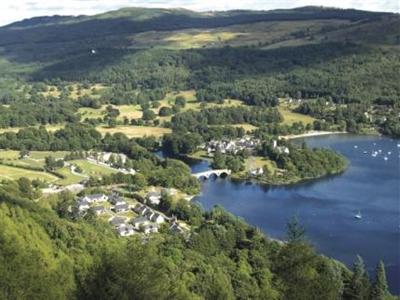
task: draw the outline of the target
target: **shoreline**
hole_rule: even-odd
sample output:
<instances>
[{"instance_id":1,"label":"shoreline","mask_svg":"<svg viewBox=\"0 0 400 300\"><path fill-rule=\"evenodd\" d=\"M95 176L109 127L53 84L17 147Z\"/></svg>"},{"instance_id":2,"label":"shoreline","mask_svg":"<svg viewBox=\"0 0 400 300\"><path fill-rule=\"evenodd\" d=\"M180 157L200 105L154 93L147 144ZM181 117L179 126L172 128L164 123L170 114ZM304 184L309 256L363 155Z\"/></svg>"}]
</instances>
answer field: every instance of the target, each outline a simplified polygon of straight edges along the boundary
<instances>
[{"instance_id":1,"label":"shoreline","mask_svg":"<svg viewBox=\"0 0 400 300\"><path fill-rule=\"evenodd\" d=\"M278 138L281 139L288 140L300 138L304 138L311 137L329 135L344 134L348 134L348 132L340 131L310 131L302 134L294 135L279 136Z\"/></svg>"},{"instance_id":2,"label":"shoreline","mask_svg":"<svg viewBox=\"0 0 400 300\"><path fill-rule=\"evenodd\" d=\"M231 180L239 182L250 182L253 184L269 186L273 187L288 186L293 186L299 184L306 183L310 183L314 181L322 180L322 179L336 176L341 174L345 172L348 167L348 163L344 168L335 172L330 173L326 173L320 176L314 177L304 177L306 178L294 177L289 179L277 180L269 180L264 178L256 177L251 177L247 175L242 176L237 174L233 174L229 176Z\"/></svg>"}]
</instances>

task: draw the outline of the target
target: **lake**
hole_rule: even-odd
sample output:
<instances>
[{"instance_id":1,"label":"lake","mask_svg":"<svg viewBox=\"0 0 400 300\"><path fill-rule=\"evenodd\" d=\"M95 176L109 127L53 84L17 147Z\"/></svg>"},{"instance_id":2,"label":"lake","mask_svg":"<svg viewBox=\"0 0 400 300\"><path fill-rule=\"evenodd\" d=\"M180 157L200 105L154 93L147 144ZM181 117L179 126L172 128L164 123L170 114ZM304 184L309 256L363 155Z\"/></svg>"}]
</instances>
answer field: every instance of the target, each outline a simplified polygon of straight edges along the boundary
<instances>
[{"instance_id":1,"label":"lake","mask_svg":"<svg viewBox=\"0 0 400 300\"><path fill-rule=\"evenodd\" d=\"M317 180L290 186L276 187L233 182L227 178L203 181L201 195L195 198L206 210L218 204L251 224L260 228L270 237L284 239L287 221L293 216L297 216L301 223L306 227L308 240L322 253L337 259L351 266L357 254L361 255L368 269L371 273L380 259L384 260L391 292L400 293L400 197L399 187L400 177L399 159L400 147L397 146L400 141L378 136L333 135L315 137L304 139L310 147L329 147L343 154L349 161L349 168L342 174ZM191 163L192 171L197 172L209 169L208 162ZM358 220L353 217L360 210L363 219ZM294 142L303 142L300 138Z\"/></svg>"}]
</instances>

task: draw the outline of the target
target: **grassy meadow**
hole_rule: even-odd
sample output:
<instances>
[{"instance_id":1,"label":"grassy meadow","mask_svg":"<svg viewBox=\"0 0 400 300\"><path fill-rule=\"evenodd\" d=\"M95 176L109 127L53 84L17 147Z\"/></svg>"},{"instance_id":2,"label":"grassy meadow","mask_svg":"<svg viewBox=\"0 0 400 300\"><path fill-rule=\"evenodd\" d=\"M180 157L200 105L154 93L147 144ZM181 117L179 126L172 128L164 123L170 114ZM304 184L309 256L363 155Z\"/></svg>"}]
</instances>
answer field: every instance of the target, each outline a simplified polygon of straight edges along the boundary
<instances>
[{"instance_id":1,"label":"grassy meadow","mask_svg":"<svg viewBox=\"0 0 400 300\"><path fill-rule=\"evenodd\" d=\"M53 183L57 181L58 177L48 173L39 171L35 171L26 169L13 167L2 165L0 165L0 180L14 180L18 179L22 177L25 177L31 180L37 179Z\"/></svg>"},{"instance_id":2,"label":"grassy meadow","mask_svg":"<svg viewBox=\"0 0 400 300\"><path fill-rule=\"evenodd\" d=\"M280 101L280 105L278 107L279 112L281 113L284 119L283 123L286 124L290 125L296 122L301 122L305 125L309 124L313 124L315 120L313 117L306 115L294 112L293 113L293 109L297 106L291 105L286 102Z\"/></svg>"},{"instance_id":3,"label":"grassy meadow","mask_svg":"<svg viewBox=\"0 0 400 300\"><path fill-rule=\"evenodd\" d=\"M118 126L114 128L110 128L102 126L100 126L96 128L98 131L104 135L107 133L113 134L116 133L124 133L127 137L132 138L136 138L140 137L149 136L162 137L164 134L171 133L171 129L167 128L156 127L146 126Z\"/></svg>"}]
</instances>

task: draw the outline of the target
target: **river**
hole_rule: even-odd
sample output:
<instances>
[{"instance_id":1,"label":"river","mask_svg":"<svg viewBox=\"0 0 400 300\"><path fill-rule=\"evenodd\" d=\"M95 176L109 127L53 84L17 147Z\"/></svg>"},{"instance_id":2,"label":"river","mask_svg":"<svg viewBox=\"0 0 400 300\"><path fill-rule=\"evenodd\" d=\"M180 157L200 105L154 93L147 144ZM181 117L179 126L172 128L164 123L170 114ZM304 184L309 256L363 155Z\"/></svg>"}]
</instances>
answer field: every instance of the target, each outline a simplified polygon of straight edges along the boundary
<instances>
[{"instance_id":1,"label":"river","mask_svg":"<svg viewBox=\"0 0 400 300\"><path fill-rule=\"evenodd\" d=\"M332 135L304 139L310 147L329 147L343 154L350 162L348 169L342 174L331 177L294 185L281 187L264 186L256 184L237 183L227 179L213 179L202 182L202 194L194 199L206 209L210 209L215 205L221 205L230 212L241 217L249 223L260 228L269 236L284 240L287 221L293 216L297 216L300 221L306 228L308 238L319 252L337 259L351 266L357 254L361 255L368 270L372 272L380 259L384 260L389 284L392 292L400 294L400 197L399 186L400 178L399 169L400 141L384 137L348 135ZM209 168L207 161L191 163L193 172L203 171ZM353 217L360 210L363 219L358 220ZM371 155L374 151L378 151L375 157ZM302 142L301 138L295 142Z\"/></svg>"}]
</instances>

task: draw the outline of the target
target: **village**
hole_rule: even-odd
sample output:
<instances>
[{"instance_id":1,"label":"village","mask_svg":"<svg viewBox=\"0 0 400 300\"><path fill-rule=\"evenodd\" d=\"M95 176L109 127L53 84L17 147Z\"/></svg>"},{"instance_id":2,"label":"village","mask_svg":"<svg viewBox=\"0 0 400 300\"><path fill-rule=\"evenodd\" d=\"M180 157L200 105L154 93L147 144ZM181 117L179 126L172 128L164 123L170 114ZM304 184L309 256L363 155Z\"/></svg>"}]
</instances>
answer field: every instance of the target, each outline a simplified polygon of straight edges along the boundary
<instances>
[{"instance_id":1,"label":"village","mask_svg":"<svg viewBox=\"0 0 400 300\"><path fill-rule=\"evenodd\" d=\"M153 233L157 233L163 224L174 233L183 234L187 229L187 225L179 221L174 217L168 217L154 208L161 203L162 196L162 192L149 192L146 196L144 204L136 200L121 197L117 192L113 191L108 195L102 193L86 195L79 198L78 197L74 211L77 216L84 216L90 212L97 216L107 220L109 223L121 237L131 236L135 234L143 234L147 235Z\"/></svg>"},{"instance_id":2,"label":"village","mask_svg":"<svg viewBox=\"0 0 400 300\"><path fill-rule=\"evenodd\" d=\"M201 150L206 152L207 157L211 158L214 157L215 153L218 152L222 154L237 155L247 151L247 155L253 158L257 156L257 149L261 144L261 140L251 135L247 135L240 138L230 139L212 140L200 146ZM262 166L257 166L250 163L248 170L248 175L252 177L260 176L264 174L264 170ZM289 154L290 152L289 148L285 146L278 145L278 140L272 140L271 143L272 148L281 153Z\"/></svg>"}]
</instances>

